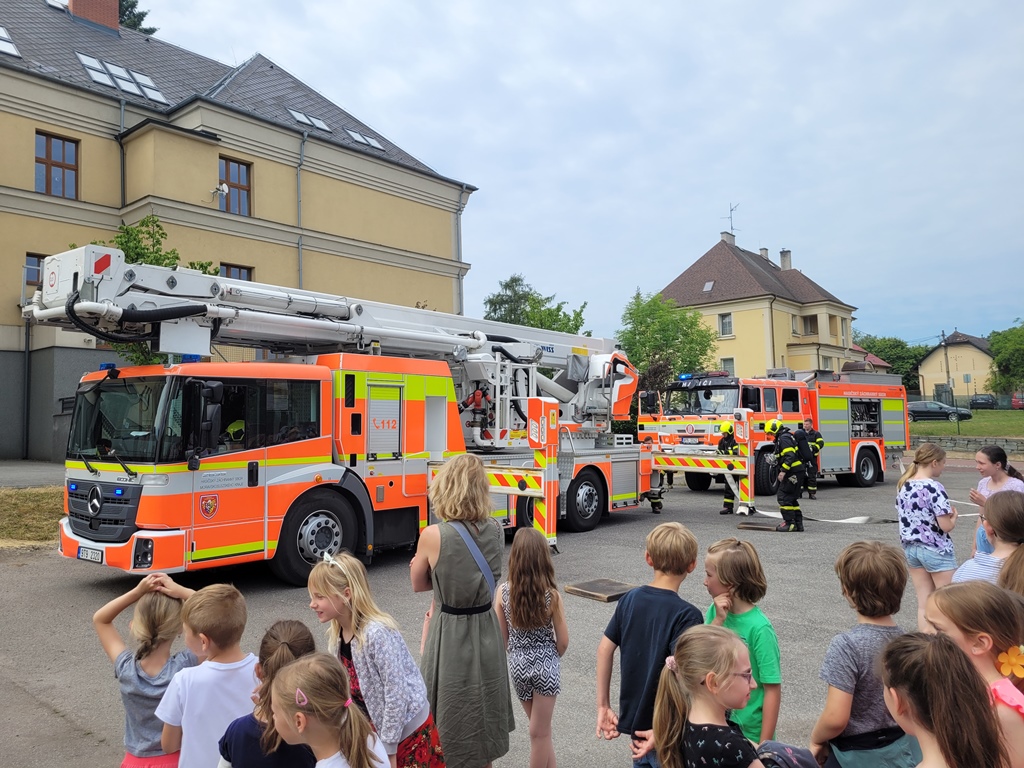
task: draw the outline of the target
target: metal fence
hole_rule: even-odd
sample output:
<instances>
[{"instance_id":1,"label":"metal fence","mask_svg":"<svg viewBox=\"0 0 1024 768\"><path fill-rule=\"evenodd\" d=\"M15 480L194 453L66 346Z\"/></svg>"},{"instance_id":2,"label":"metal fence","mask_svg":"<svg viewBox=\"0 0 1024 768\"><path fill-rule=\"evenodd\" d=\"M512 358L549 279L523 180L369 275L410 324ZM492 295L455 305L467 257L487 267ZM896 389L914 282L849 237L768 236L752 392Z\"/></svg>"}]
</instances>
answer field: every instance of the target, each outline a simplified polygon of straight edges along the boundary
<instances>
[{"instance_id":1,"label":"metal fence","mask_svg":"<svg viewBox=\"0 0 1024 768\"><path fill-rule=\"evenodd\" d=\"M971 395L951 395L948 393L937 392L932 396L928 396L918 393L907 393L907 402L936 401L955 407L970 408L970 403ZM996 409L1001 410L1009 410L1012 406L1012 395L1006 394L996 394Z\"/></svg>"}]
</instances>

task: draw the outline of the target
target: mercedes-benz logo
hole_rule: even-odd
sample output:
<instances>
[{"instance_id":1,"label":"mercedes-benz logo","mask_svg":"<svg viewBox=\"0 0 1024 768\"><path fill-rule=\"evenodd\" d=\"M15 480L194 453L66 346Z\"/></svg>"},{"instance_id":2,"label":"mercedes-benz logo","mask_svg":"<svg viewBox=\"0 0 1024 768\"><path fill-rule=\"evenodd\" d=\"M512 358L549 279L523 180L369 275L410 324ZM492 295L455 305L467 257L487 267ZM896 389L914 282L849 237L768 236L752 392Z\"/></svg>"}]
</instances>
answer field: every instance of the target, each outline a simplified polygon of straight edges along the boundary
<instances>
[{"instance_id":1,"label":"mercedes-benz logo","mask_svg":"<svg viewBox=\"0 0 1024 768\"><path fill-rule=\"evenodd\" d=\"M103 505L103 492L99 486L93 486L89 493L87 503L89 512L92 517L98 516L102 509Z\"/></svg>"}]
</instances>

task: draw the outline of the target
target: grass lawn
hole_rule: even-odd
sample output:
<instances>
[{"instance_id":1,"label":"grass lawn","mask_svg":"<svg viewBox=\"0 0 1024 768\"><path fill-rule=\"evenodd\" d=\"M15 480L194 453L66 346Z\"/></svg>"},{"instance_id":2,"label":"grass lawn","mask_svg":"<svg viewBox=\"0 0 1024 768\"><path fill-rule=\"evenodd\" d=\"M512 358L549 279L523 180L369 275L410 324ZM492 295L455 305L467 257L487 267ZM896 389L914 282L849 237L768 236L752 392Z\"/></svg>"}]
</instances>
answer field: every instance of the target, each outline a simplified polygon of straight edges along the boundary
<instances>
[{"instance_id":1,"label":"grass lawn","mask_svg":"<svg viewBox=\"0 0 1024 768\"><path fill-rule=\"evenodd\" d=\"M57 540L57 523L63 515L63 486L21 489L15 488L0 488L0 539L39 542L51 542Z\"/></svg>"},{"instance_id":2,"label":"grass lawn","mask_svg":"<svg viewBox=\"0 0 1024 768\"><path fill-rule=\"evenodd\" d=\"M989 437L1024 438L1024 410L978 410L973 412L973 418L959 423L959 435L971 437ZM948 437L958 435L957 424L946 421L917 421L910 424L911 435Z\"/></svg>"}]
</instances>

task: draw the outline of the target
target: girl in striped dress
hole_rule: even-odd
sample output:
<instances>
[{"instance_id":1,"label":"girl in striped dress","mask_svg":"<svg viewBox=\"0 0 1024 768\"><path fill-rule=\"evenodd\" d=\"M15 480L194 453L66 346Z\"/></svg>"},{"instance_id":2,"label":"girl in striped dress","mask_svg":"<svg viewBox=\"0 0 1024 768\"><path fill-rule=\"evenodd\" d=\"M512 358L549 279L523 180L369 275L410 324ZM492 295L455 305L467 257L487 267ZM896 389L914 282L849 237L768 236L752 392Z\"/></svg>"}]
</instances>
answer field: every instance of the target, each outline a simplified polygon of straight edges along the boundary
<instances>
[{"instance_id":1,"label":"girl in striped dress","mask_svg":"<svg viewBox=\"0 0 1024 768\"><path fill-rule=\"evenodd\" d=\"M509 580L499 586L495 599L495 608L506 643L509 669L516 693L529 719L530 749L530 768L554 768L555 760L551 729L552 716L556 698L560 691L560 658L568 647L568 632L562 603L555 580L550 548L544 535L534 528L523 528L516 533L509 555Z\"/></svg>"}]
</instances>

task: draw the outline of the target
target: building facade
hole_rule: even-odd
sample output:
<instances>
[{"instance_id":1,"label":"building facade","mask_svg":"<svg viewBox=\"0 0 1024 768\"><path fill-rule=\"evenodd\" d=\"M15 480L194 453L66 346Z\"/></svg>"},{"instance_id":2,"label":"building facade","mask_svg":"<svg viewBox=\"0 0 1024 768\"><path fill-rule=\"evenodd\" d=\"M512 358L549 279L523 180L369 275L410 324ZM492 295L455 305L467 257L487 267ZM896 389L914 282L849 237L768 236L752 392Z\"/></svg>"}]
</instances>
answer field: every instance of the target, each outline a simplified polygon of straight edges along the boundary
<instances>
[{"instance_id":1,"label":"building facade","mask_svg":"<svg viewBox=\"0 0 1024 768\"><path fill-rule=\"evenodd\" d=\"M918 366L921 393L924 398L948 400L943 389L948 386L951 396L964 400L974 394L991 393L988 383L993 360L987 339L955 331L945 341L932 348Z\"/></svg>"},{"instance_id":2,"label":"building facade","mask_svg":"<svg viewBox=\"0 0 1024 768\"><path fill-rule=\"evenodd\" d=\"M183 263L208 260L232 277L462 313L462 281L469 268L461 254L461 216L474 187L440 175L258 53L236 68L118 25L118 0L73 0L66 8L57 0L0 0L0 267L0 382L11 403L9 428L0 434L0 458L64 459L68 401L82 372L115 357L86 335L24 326L19 307L38 285L44 256L94 241L108 241L122 224L133 225L153 213L167 230L166 248L178 249Z\"/></svg>"}]
</instances>

